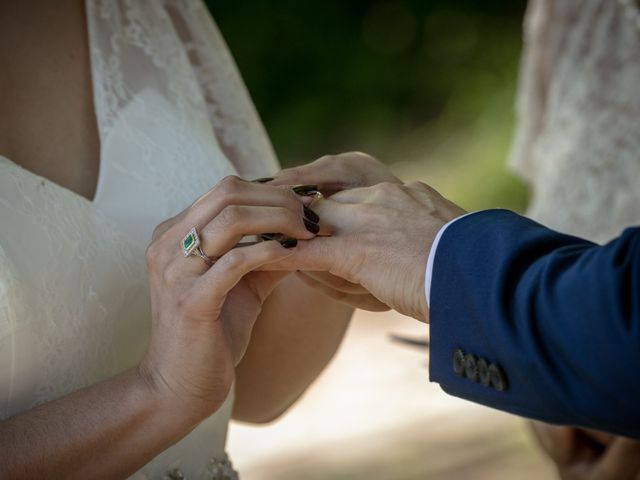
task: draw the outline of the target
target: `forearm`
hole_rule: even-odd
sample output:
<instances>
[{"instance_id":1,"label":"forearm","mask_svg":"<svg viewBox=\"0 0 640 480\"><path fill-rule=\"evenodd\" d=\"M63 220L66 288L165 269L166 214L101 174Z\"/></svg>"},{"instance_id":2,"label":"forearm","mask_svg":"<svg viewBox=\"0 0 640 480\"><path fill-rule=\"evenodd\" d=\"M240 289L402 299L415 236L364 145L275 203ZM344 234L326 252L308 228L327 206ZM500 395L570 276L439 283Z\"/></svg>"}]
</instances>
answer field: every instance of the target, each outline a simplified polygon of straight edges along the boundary
<instances>
[{"instance_id":1,"label":"forearm","mask_svg":"<svg viewBox=\"0 0 640 480\"><path fill-rule=\"evenodd\" d=\"M431 379L440 383L447 392L507 411L555 423L567 423L634 436L639 436L640 412L635 401L640 391L630 366L640 363L638 330L640 307L636 293L640 284L640 237L637 229L630 230L608 245L598 246L584 240L560 234L507 211L489 211L479 213L454 223L444 234L435 256L431 294ZM503 367L509 386L501 392L470 380L466 370L454 374L452 359L457 349Z\"/></svg>"},{"instance_id":2,"label":"forearm","mask_svg":"<svg viewBox=\"0 0 640 480\"><path fill-rule=\"evenodd\" d=\"M168 412L170 406L155 392L153 387L136 368L115 377L25 412L0 423L0 478L24 479L41 478L53 478L75 479L123 478L133 473L155 456L188 433L198 423L195 418L187 419L179 412Z\"/></svg>"},{"instance_id":3,"label":"forearm","mask_svg":"<svg viewBox=\"0 0 640 480\"><path fill-rule=\"evenodd\" d=\"M238 420L259 423L270 421L279 416L298 399L322 371L337 351L353 313L353 308L334 301L306 286L293 275L283 280L265 303L263 310L254 328L250 345L236 372L236 398L233 417Z\"/></svg>"}]
</instances>

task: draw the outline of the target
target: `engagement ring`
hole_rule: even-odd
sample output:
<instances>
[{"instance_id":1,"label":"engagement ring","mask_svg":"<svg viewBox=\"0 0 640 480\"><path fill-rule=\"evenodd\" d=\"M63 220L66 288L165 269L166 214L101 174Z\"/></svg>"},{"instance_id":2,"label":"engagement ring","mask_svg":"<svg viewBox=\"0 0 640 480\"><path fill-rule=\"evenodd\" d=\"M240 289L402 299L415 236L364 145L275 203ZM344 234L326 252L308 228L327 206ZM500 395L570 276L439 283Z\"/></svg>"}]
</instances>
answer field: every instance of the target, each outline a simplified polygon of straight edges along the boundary
<instances>
[{"instance_id":1,"label":"engagement ring","mask_svg":"<svg viewBox=\"0 0 640 480\"><path fill-rule=\"evenodd\" d=\"M201 241L199 236L195 227L193 227L189 232L183 239L180 244L184 257L188 257L192 255L202 258L209 267L215 263L215 260L214 260L205 254L201 246Z\"/></svg>"}]
</instances>

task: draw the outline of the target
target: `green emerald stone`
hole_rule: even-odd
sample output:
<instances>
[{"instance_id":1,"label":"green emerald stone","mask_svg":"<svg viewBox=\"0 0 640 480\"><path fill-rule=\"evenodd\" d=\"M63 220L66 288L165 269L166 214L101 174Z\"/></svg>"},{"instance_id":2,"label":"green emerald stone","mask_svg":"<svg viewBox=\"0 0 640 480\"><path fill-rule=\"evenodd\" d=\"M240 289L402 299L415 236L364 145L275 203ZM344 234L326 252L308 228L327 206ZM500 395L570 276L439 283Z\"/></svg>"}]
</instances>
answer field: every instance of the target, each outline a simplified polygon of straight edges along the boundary
<instances>
[{"instance_id":1,"label":"green emerald stone","mask_svg":"<svg viewBox=\"0 0 640 480\"><path fill-rule=\"evenodd\" d=\"M183 241L183 248L186 250L190 248L195 242L195 239L193 234L189 234Z\"/></svg>"}]
</instances>

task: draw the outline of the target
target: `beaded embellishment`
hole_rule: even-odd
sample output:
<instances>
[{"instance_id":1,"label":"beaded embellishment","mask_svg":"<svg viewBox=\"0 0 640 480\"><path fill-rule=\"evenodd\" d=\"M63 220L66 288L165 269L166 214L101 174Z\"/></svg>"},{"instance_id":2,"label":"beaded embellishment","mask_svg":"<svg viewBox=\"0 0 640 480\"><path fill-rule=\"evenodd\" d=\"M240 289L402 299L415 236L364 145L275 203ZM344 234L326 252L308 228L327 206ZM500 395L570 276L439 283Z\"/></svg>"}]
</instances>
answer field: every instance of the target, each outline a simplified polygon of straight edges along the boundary
<instances>
[{"instance_id":1,"label":"beaded embellishment","mask_svg":"<svg viewBox=\"0 0 640 480\"><path fill-rule=\"evenodd\" d=\"M231 462L226 454L223 458L219 459L215 458L210 459L207 468L207 480L239 480L238 473L234 470ZM194 479L190 479L186 476L178 469L173 469L165 475L164 480L196 480Z\"/></svg>"}]
</instances>

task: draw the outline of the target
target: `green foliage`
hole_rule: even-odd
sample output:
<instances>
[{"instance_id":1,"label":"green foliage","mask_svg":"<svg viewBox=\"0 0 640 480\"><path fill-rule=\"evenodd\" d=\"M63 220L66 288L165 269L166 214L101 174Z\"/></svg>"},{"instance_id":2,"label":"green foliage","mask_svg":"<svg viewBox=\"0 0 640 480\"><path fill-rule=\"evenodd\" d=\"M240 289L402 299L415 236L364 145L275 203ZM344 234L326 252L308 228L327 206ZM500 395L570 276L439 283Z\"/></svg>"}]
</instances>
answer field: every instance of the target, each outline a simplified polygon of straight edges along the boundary
<instances>
[{"instance_id":1,"label":"green foliage","mask_svg":"<svg viewBox=\"0 0 640 480\"><path fill-rule=\"evenodd\" d=\"M210 0L208 4L232 51L281 160L284 165L306 162L322 154L361 149L397 165L416 178L435 175L437 186L471 209L497 205L520 209L524 204L523 190L503 170L511 127L511 106L517 71L524 1L419 0L298 2L291 0L272 2L249 0L238 2ZM473 184L473 178L484 178L482 185Z\"/></svg>"}]
</instances>

